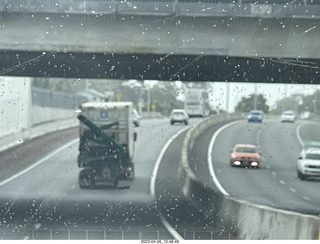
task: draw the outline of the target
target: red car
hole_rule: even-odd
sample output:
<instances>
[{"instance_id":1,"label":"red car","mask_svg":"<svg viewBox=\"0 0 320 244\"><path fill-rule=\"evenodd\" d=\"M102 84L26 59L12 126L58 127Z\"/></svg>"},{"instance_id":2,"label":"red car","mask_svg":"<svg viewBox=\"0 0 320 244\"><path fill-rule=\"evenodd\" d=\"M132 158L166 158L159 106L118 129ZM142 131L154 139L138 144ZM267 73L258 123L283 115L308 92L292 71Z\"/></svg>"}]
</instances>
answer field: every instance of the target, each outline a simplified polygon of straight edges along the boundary
<instances>
[{"instance_id":1,"label":"red car","mask_svg":"<svg viewBox=\"0 0 320 244\"><path fill-rule=\"evenodd\" d=\"M237 166L250 167L259 168L260 166L261 157L260 154L261 154L257 149L255 145L245 144L236 144L232 151L231 150L230 158L230 162L231 166Z\"/></svg>"}]
</instances>

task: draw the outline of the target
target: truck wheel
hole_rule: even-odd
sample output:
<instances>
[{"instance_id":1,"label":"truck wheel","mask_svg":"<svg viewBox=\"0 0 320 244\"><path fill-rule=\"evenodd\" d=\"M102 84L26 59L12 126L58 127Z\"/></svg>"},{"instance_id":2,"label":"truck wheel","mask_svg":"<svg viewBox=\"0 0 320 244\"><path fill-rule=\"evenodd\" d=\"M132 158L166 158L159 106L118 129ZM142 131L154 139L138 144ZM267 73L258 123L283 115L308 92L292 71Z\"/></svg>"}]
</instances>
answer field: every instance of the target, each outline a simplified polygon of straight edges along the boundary
<instances>
[{"instance_id":1,"label":"truck wheel","mask_svg":"<svg viewBox=\"0 0 320 244\"><path fill-rule=\"evenodd\" d=\"M118 179L114 179L112 182L112 186L113 188L117 188L118 186L118 182L119 184Z\"/></svg>"},{"instance_id":2,"label":"truck wheel","mask_svg":"<svg viewBox=\"0 0 320 244\"><path fill-rule=\"evenodd\" d=\"M84 177L84 176L79 175L79 184L80 188L92 188L94 184L94 183L91 177L89 176Z\"/></svg>"}]
</instances>

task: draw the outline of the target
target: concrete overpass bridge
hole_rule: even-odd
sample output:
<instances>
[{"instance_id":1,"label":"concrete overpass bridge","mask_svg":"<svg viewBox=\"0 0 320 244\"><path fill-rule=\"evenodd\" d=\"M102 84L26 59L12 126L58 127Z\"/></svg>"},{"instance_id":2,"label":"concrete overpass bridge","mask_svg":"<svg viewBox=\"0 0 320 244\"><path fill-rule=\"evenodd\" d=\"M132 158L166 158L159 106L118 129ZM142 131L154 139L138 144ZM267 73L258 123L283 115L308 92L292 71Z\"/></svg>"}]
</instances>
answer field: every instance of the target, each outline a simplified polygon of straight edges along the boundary
<instances>
[{"instance_id":1,"label":"concrete overpass bridge","mask_svg":"<svg viewBox=\"0 0 320 244\"><path fill-rule=\"evenodd\" d=\"M311 0L287 2L283 1L253 1L249 0L235 1L219 1L215 0L199 2L187 1L113 1L62 1L14 0L0 3L0 37L0 76L60 77L79 78L139 79L194 81L227 81L299 83L319 83L320 33L320 1Z\"/></svg>"}]
</instances>

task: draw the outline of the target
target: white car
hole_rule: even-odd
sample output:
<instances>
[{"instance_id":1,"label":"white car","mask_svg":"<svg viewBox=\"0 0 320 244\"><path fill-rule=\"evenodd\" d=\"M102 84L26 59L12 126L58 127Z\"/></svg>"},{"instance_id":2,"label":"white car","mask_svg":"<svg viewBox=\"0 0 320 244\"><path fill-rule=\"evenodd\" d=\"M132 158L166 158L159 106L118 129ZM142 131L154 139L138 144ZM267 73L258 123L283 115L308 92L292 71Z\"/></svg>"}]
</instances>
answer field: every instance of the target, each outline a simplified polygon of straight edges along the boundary
<instances>
[{"instance_id":1,"label":"white car","mask_svg":"<svg viewBox=\"0 0 320 244\"><path fill-rule=\"evenodd\" d=\"M310 148L304 148L301 152L299 157L297 161L297 171L298 177L302 180L306 179L306 177L320 177L320 148L312 147L308 147Z\"/></svg>"},{"instance_id":2,"label":"white car","mask_svg":"<svg viewBox=\"0 0 320 244\"><path fill-rule=\"evenodd\" d=\"M281 121L284 122L295 122L296 118L296 115L294 111L286 111L282 113L281 117Z\"/></svg>"},{"instance_id":3,"label":"white car","mask_svg":"<svg viewBox=\"0 0 320 244\"><path fill-rule=\"evenodd\" d=\"M170 121L171 125L172 125L177 122L181 123L185 123L183 124L188 125L189 121L189 117L185 110L181 109L176 109L172 110L172 111L170 115Z\"/></svg>"}]
</instances>

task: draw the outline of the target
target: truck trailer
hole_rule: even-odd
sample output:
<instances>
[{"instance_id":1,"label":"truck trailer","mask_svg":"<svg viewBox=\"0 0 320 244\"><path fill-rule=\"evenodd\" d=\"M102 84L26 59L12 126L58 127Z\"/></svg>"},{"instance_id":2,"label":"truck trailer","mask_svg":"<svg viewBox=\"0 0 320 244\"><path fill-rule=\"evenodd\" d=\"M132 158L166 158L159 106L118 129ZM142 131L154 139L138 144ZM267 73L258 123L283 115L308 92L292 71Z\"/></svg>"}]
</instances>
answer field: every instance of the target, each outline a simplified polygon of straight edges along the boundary
<instances>
[{"instance_id":1,"label":"truck trailer","mask_svg":"<svg viewBox=\"0 0 320 244\"><path fill-rule=\"evenodd\" d=\"M80 141L79 145L78 166L82 169L79 174L79 184L80 188L91 188L100 184L109 184L115 188L118 187L119 181L133 181L135 176L135 166L133 161L134 147L134 143L137 138L137 134L133 130L133 121L132 114L133 104L130 102L91 102L80 105L78 117L80 122L79 131L79 135Z\"/></svg>"}]
</instances>

